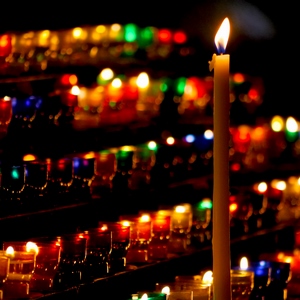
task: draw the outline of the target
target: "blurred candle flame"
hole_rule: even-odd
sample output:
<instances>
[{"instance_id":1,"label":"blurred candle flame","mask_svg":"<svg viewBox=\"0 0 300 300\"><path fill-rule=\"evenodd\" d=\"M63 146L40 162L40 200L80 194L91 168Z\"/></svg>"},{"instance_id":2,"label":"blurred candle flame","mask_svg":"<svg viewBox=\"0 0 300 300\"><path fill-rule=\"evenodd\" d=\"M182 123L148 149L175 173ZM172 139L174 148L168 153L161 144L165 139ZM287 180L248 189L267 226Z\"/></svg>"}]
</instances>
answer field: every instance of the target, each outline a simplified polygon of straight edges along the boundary
<instances>
[{"instance_id":1,"label":"blurred candle flame","mask_svg":"<svg viewBox=\"0 0 300 300\"><path fill-rule=\"evenodd\" d=\"M242 257L242 258L240 262L240 269L243 270L247 270L248 268L248 259L246 257Z\"/></svg>"},{"instance_id":2,"label":"blurred candle flame","mask_svg":"<svg viewBox=\"0 0 300 300\"><path fill-rule=\"evenodd\" d=\"M169 286L165 286L165 288L164 286L161 292L167 295L170 295L170 287Z\"/></svg>"},{"instance_id":3,"label":"blurred candle flame","mask_svg":"<svg viewBox=\"0 0 300 300\"><path fill-rule=\"evenodd\" d=\"M208 271L206 272L205 272L202 279L202 283L207 284L212 284L213 280L213 273L212 271Z\"/></svg>"}]
</instances>

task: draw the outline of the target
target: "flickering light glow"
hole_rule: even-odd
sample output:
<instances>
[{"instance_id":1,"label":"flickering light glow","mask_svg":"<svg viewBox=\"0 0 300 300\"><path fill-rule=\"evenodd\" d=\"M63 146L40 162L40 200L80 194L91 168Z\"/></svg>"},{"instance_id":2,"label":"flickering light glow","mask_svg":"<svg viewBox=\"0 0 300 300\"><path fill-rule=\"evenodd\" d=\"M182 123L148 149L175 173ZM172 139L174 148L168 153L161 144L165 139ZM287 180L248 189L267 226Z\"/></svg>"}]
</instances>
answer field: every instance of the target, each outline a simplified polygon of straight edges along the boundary
<instances>
[{"instance_id":1,"label":"flickering light glow","mask_svg":"<svg viewBox=\"0 0 300 300\"><path fill-rule=\"evenodd\" d=\"M148 295L146 293L142 295L141 300L147 300L148 299Z\"/></svg>"},{"instance_id":2,"label":"flickering light glow","mask_svg":"<svg viewBox=\"0 0 300 300\"><path fill-rule=\"evenodd\" d=\"M212 284L213 280L213 273L210 269L209 271L205 272L202 279L202 283L207 284Z\"/></svg>"},{"instance_id":3,"label":"flickering light glow","mask_svg":"<svg viewBox=\"0 0 300 300\"><path fill-rule=\"evenodd\" d=\"M150 216L148 214L144 214L140 217L140 221L143 222L149 222L150 220Z\"/></svg>"},{"instance_id":4,"label":"flickering light glow","mask_svg":"<svg viewBox=\"0 0 300 300\"><path fill-rule=\"evenodd\" d=\"M191 134L190 134L185 137L185 141L189 143L193 143L195 140L195 136Z\"/></svg>"},{"instance_id":5,"label":"flickering light glow","mask_svg":"<svg viewBox=\"0 0 300 300\"><path fill-rule=\"evenodd\" d=\"M174 33L173 38L174 42L178 44L182 44L186 42L187 41L187 37L185 33L182 31L178 31Z\"/></svg>"},{"instance_id":6,"label":"flickering light glow","mask_svg":"<svg viewBox=\"0 0 300 300\"><path fill-rule=\"evenodd\" d=\"M232 213L236 211L238 207L237 203L231 203L229 207L230 212Z\"/></svg>"},{"instance_id":7,"label":"flickering light glow","mask_svg":"<svg viewBox=\"0 0 300 300\"><path fill-rule=\"evenodd\" d=\"M170 287L168 286L166 286L162 288L161 292L167 295L170 295Z\"/></svg>"},{"instance_id":8,"label":"flickering light glow","mask_svg":"<svg viewBox=\"0 0 300 300\"><path fill-rule=\"evenodd\" d=\"M145 72L143 72L139 74L137 78L136 83L139 88L144 88L148 87L149 83L149 77L147 73Z\"/></svg>"},{"instance_id":9,"label":"flickering light glow","mask_svg":"<svg viewBox=\"0 0 300 300\"><path fill-rule=\"evenodd\" d=\"M60 83L67 86L70 85L76 85L78 81L78 79L76 75L74 74L64 74L61 78L60 82L62 82Z\"/></svg>"},{"instance_id":10,"label":"flickering light glow","mask_svg":"<svg viewBox=\"0 0 300 300\"><path fill-rule=\"evenodd\" d=\"M29 252L35 252L37 255L39 251L37 244L33 242L30 242L30 241L26 243L26 251Z\"/></svg>"},{"instance_id":11,"label":"flickering light glow","mask_svg":"<svg viewBox=\"0 0 300 300\"><path fill-rule=\"evenodd\" d=\"M6 254L9 255L14 255L14 248L11 246L9 246L6 250Z\"/></svg>"},{"instance_id":12,"label":"flickering light glow","mask_svg":"<svg viewBox=\"0 0 300 300\"><path fill-rule=\"evenodd\" d=\"M124 27L125 34L124 37L126 42L131 42L129 43L136 41L138 33L137 35L137 31L138 29L137 26L134 24L126 24Z\"/></svg>"},{"instance_id":13,"label":"flickering light glow","mask_svg":"<svg viewBox=\"0 0 300 300\"><path fill-rule=\"evenodd\" d=\"M103 69L99 75L103 80L111 80L114 76L114 71L113 73L112 69L108 68L104 68L106 69Z\"/></svg>"},{"instance_id":14,"label":"flickering light glow","mask_svg":"<svg viewBox=\"0 0 300 300\"><path fill-rule=\"evenodd\" d=\"M248 268L248 259L246 257L242 257L242 258L240 262L240 269L243 270L247 270Z\"/></svg>"},{"instance_id":15,"label":"flickering light glow","mask_svg":"<svg viewBox=\"0 0 300 300\"><path fill-rule=\"evenodd\" d=\"M261 193L267 192L266 191L268 187L266 182L260 182L257 187L257 190Z\"/></svg>"},{"instance_id":16,"label":"flickering light glow","mask_svg":"<svg viewBox=\"0 0 300 300\"><path fill-rule=\"evenodd\" d=\"M38 158L34 155L32 154L28 154L23 156L23 161L33 161L37 159Z\"/></svg>"},{"instance_id":17,"label":"flickering light glow","mask_svg":"<svg viewBox=\"0 0 300 300\"><path fill-rule=\"evenodd\" d=\"M186 212L186 208L184 206L180 205L175 207L175 212L179 213L183 213Z\"/></svg>"},{"instance_id":18,"label":"flickering light glow","mask_svg":"<svg viewBox=\"0 0 300 300\"><path fill-rule=\"evenodd\" d=\"M207 130L205 130L204 134L204 138L208 140L212 140L214 136L213 131L209 129Z\"/></svg>"},{"instance_id":19,"label":"flickering light glow","mask_svg":"<svg viewBox=\"0 0 300 300\"><path fill-rule=\"evenodd\" d=\"M80 94L80 88L76 85L72 87L71 90L71 94L77 96Z\"/></svg>"},{"instance_id":20,"label":"flickering light glow","mask_svg":"<svg viewBox=\"0 0 300 300\"><path fill-rule=\"evenodd\" d=\"M160 29L158 33L158 37L160 42L166 43L170 43L172 39L172 34L170 30L166 29Z\"/></svg>"},{"instance_id":21,"label":"flickering light glow","mask_svg":"<svg viewBox=\"0 0 300 300\"><path fill-rule=\"evenodd\" d=\"M199 209L211 209L212 207L212 203L211 199L207 198L204 198L199 204Z\"/></svg>"},{"instance_id":22,"label":"flickering light glow","mask_svg":"<svg viewBox=\"0 0 300 300\"><path fill-rule=\"evenodd\" d=\"M245 77L244 75L240 73L237 73L233 75L233 81L238 84L243 83L245 81Z\"/></svg>"},{"instance_id":23,"label":"flickering light glow","mask_svg":"<svg viewBox=\"0 0 300 300\"><path fill-rule=\"evenodd\" d=\"M115 88L120 88L122 86L122 82L120 78L115 78L111 83L111 85Z\"/></svg>"},{"instance_id":24,"label":"flickering light glow","mask_svg":"<svg viewBox=\"0 0 300 300\"><path fill-rule=\"evenodd\" d=\"M274 189L280 190L282 191L286 189L286 182L282 180L274 179L270 182L270 186Z\"/></svg>"},{"instance_id":25,"label":"flickering light glow","mask_svg":"<svg viewBox=\"0 0 300 300\"><path fill-rule=\"evenodd\" d=\"M148 144L148 148L151 150L156 150L157 148L157 143L154 141L150 141Z\"/></svg>"},{"instance_id":26,"label":"flickering light glow","mask_svg":"<svg viewBox=\"0 0 300 300\"><path fill-rule=\"evenodd\" d=\"M130 226L130 222L128 221L123 221L120 223L124 226Z\"/></svg>"},{"instance_id":27,"label":"flickering light glow","mask_svg":"<svg viewBox=\"0 0 300 300\"><path fill-rule=\"evenodd\" d=\"M96 32L100 33L104 33L106 30L106 26L102 25L98 25L95 30L96 30Z\"/></svg>"},{"instance_id":28,"label":"flickering light glow","mask_svg":"<svg viewBox=\"0 0 300 300\"><path fill-rule=\"evenodd\" d=\"M286 121L286 127L287 131L292 132L297 132L299 130L297 121L292 117L288 117Z\"/></svg>"}]
</instances>

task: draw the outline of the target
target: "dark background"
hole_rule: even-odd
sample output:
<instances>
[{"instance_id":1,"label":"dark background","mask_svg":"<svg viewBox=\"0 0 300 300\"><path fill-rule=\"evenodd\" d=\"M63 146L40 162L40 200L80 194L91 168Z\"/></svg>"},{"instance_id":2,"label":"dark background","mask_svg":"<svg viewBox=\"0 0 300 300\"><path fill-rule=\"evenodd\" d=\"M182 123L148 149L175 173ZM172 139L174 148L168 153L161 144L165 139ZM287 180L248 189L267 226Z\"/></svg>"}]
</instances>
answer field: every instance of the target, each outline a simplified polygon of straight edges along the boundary
<instances>
[{"instance_id":1,"label":"dark background","mask_svg":"<svg viewBox=\"0 0 300 300\"><path fill-rule=\"evenodd\" d=\"M198 53L199 75L209 74L207 62L215 51L214 36L225 16L230 17L231 31L226 52L230 54L232 72L242 72L263 78L265 86L264 104L257 113L264 115L279 114L285 116L291 115L300 119L298 87L299 83L299 62L298 56L299 23L296 3L290 0L284 1L246 1L242 0L228 1L201 0L197 1L160 1L156 0L135 2L129 1L116 2L112 1L63 1L54 0L47 2L7 2L1 5L0 32L23 31L43 29L56 29L71 28L77 26L118 23L122 24L133 23L141 27L150 26L155 26L159 28L184 29L188 35L197 45Z\"/></svg>"}]
</instances>

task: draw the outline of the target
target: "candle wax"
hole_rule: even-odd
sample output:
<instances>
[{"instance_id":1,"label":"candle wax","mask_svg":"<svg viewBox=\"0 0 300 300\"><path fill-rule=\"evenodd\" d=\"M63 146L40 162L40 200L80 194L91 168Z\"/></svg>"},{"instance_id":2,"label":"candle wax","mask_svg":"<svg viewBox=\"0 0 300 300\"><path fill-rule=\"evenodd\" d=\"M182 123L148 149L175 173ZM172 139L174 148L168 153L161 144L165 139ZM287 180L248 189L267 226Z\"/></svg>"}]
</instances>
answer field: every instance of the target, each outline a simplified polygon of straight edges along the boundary
<instances>
[{"instance_id":1,"label":"candle wax","mask_svg":"<svg viewBox=\"0 0 300 300\"><path fill-rule=\"evenodd\" d=\"M230 270L230 231L229 198L229 110L230 106L229 91L229 55L214 55L213 59L214 67L214 124L213 169L214 182L213 191L213 240L212 238L213 249L214 299L231 299Z\"/></svg>"}]
</instances>

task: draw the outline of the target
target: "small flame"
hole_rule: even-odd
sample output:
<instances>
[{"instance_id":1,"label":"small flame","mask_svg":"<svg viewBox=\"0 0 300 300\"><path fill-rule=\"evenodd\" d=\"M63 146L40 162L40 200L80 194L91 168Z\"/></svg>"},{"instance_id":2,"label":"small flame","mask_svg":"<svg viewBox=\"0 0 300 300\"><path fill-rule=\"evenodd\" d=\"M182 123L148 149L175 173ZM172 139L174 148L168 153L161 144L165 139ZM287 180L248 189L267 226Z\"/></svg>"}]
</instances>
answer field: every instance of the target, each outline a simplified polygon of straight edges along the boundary
<instances>
[{"instance_id":1,"label":"small flame","mask_svg":"<svg viewBox=\"0 0 300 300\"><path fill-rule=\"evenodd\" d=\"M170 287L169 286L165 286L164 288L163 286L161 293L163 293L167 295L170 295Z\"/></svg>"},{"instance_id":2,"label":"small flame","mask_svg":"<svg viewBox=\"0 0 300 300\"><path fill-rule=\"evenodd\" d=\"M26 251L29 252L35 252L37 255L39 251L37 244L33 242L29 242L31 241L27 242L26 247Z\"/></svg>"},{"instance_id":3,"label":"small flame","mask_svg":"<svg viewBox=\"0 0 300 300\"><path fill-rule=\"evenodd\" d=\"M144 296L141 297L141 300L147 300L148 299L148 295L146 293L142 295Z\"/></svg>"},{"instance_id":4,"label":"small flame","mask_svg":"<svg viewBox=\"0 0 300 300\"><path fill-rule=\"evenodd\" d=\"M242 257L242 258L240 262L240 269L243 270L247 270L248 268L248 259L246 257Z\"/></svg>"},{"instance_id":5,"label":"small flame","mask_svg":"<svg viewBox=\"0 0 300 300\"><path fill-rule=\"evenodd\" d=\"M120 223L124 226L128 226L126 227L130 226L130 222L128 221L123 221Z\"/></svg>"},{"instance_id":6,"label":"small flame","mask_svg":"<svg viewBox=\"0 0 300 300\"><path fill-rule=\"evenodd\" d=\"M175 212L179 213L183 213L187 211L186 210L184 206L180 205L175 207Z\"/></svg>"},{"instance_id":7,"label":"small flame","mask_svg":"<svg viewBox=\"0 0 300 300\"><path fill-rule=\"evenodd\" d=\"M149 222L150 220L150 216L148 214L144 214L140 217L140 221L143 222Z\"/></svg>"},{"instance_id":8,"label":"small flame","mask_svg":"<svg viewBox=\"0 0 300 300\"><path fill-rule=\"evenodd\" d=\"M202 279L202 283L207 284L212 284L213 280L213 273L212 271L208 271L206 272L205 272Z\"/></svg>"},{"instance_id":9,"label":"small flame","mask_svg":"<svg viewBox=\"0 0 300 300\"><path fill-rule=\"evenodd\" d=\"M9 246L6 250L6 254L9 255L14 255L14 248L11 246Z\"/></svg>"},{"instance_id":10,"label":"small flame","mask_svg":"<svg viewBox=\"0 0 300 300\"><path fill-rule=\"evenodd\" d=\"M222 23L215 37L215 44L219 53L224 53L226 48L229 36L230 28L229 18L225 18Z\"/></svg>"},{"instance_id":11,"label":"small flame","mask_svg":"<svg viewBox=\"0 0 300 300\"><path fill-rule=\"evenodd\" d=\"M76 85L74 85L71 89L71 94L77 96L80 94L80 88Z\"/></svg>"}]
</instances>

